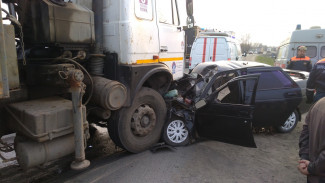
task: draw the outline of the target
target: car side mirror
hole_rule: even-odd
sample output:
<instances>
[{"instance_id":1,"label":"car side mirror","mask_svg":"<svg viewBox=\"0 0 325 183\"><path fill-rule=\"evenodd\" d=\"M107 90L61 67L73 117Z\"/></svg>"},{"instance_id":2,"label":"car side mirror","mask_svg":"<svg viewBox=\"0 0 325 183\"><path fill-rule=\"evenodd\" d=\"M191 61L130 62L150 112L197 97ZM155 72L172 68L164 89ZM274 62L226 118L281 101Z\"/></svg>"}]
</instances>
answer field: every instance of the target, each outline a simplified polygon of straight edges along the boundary
<instances>
[{"instance_id":1,"label":"car side mirror","mask_svg":"<svg viewBox=\"0 0 325 183\"><path fill-rule=\"evenodd\" d=\"M206 105L206 101L205 100L201 100L196 103L195 104L195 108L198 109L204 107Z\"/></svg>"}]
</instances>

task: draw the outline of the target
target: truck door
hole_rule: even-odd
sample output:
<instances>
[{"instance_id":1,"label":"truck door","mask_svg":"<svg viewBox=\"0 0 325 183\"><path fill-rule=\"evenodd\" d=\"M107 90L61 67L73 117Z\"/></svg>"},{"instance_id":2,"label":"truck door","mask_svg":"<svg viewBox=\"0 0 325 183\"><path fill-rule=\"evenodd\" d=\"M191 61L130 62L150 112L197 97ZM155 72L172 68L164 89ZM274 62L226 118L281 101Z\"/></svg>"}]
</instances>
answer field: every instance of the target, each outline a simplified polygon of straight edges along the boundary
<instances>
[{"instance_id":1,"label":"truck door","mask_svg":"<svg viewBox=\"0 0 325 183\"><path fill-rule=\"evenodd\" d=\"M159 42L160 46L159 59L160 62L164 62L170 69L173 75L173 78L176 79L183 77L184 51L184 33L180 24L179 14L178 9L179 11L178 5L176 0L156 0L157 20L157 24L159 32Z\"/></svg>"},{"instance_id":2,"label":"truck door","mask_svg":"<svg viewBox=\"0 0 325 183\"><path fill-rule=\"evenodd\" d=\"M196 129L200 137L202 137L217 140L224 142L250 147L256 147L256 145L252 133L252 121L257 83L258 83L258 75L250 76L248 75L235 78L220 87L207 98L206 105L196 111L195 120Z\"/></svg>"}]
</instances>

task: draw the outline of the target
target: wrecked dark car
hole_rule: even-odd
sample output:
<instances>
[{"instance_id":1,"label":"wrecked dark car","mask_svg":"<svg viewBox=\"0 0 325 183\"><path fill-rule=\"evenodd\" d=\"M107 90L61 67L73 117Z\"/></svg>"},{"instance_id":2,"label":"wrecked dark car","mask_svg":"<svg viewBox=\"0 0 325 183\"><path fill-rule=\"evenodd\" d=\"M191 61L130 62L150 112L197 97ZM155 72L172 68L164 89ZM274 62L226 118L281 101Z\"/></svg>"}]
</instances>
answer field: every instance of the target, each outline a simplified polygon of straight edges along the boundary
<instances>
[{"instance_id":1,"label":"wrecked dark car","mask_svg":"<svg viewBox=\"0 0 325 183\"><path fill-rule=\"evenodd\" d=\"M165 96L169 109L168 119L165 125L163 133L163 139L168 145L177 146L185 145L200 137L217 140L249 147L256 147L252 132L252 126L257 127L263 127L274 126L281 132L289 132L295 127L300 117L298 106L302 99L301 89L280 67L271 67L267 65L255 62L239 61L219 61L200 64L194 68L190 74L186 74L183 78L175 82L171 91Z\"/></svg>"}]
</instances>

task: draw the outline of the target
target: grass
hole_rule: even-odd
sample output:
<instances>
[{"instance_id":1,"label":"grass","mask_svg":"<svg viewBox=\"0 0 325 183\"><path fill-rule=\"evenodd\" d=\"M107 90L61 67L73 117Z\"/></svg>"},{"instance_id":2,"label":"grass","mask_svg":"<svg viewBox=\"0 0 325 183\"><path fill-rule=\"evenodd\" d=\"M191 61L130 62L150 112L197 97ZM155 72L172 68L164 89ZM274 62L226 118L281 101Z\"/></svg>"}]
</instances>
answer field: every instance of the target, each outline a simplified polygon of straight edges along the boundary
<instances>
[{"instance_id":1,"label":"grass","mask_svg":"<svg viewBox=\"0 0 325 183\"><path fill-rule=\"evenodd\" d=\"M256 56L255 61L257 62L264 63L269 65L274 66L274 59L264 55L258 55L260 56Z\"/></svg>"}]
</instances>

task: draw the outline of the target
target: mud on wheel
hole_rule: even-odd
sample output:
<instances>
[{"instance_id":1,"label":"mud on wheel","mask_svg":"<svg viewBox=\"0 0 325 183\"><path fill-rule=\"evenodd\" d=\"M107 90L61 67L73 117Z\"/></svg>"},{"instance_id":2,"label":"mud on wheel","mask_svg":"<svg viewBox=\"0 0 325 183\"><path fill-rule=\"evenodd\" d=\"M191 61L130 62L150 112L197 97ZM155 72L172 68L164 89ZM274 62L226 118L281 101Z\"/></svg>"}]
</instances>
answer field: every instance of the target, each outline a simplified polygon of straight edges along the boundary
<instances>
[{"instance_id":1,"label":"mud on wheel","mask_svg":"<svg viewBox=\"0 0 325 183\"><path fill-rule=\"evenodd\" d=\"M136 95L133 102L132 106L125 108L121 109L116 116L115 120L110 122L115 123L110 125L109 126L109 132L111 137L115 144L131 152L136 153L143 151L149 148L156 143L157 143L161 135L162 129L165 121L166 115L166 105L164 100L160 94L154 90L149 88L143 87Z\"/></svg>"}]
</instances>

